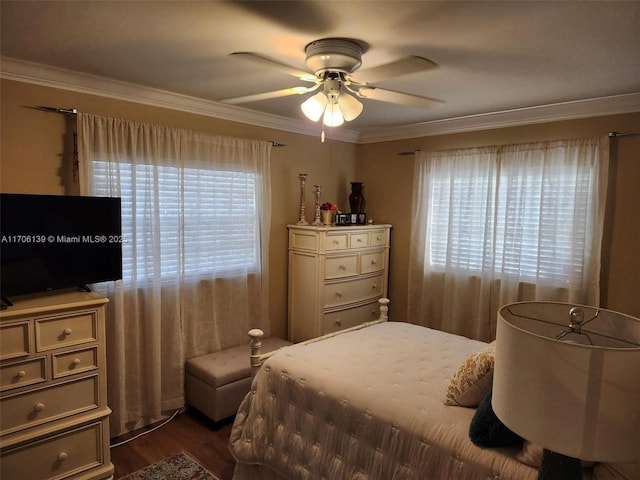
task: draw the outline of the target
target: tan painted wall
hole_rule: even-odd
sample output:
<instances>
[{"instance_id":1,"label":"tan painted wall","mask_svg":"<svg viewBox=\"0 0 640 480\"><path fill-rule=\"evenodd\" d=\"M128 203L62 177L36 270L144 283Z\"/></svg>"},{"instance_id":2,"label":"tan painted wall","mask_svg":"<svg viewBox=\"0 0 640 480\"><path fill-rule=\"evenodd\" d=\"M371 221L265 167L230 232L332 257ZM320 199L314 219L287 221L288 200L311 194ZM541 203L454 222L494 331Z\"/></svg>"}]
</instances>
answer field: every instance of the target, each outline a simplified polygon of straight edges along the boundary
<instances>
[{"instance_id":1,"label":"tan painted wall","mask_svg":"<svg viewBox=\"0 0 640 480\"><path fill-rule=\"evenodd\" d=\"M297 222L299 209L299 186L298 173L308 173L307 185L322 184L322 200L346 205L350 186L349 182L354 179L356 146L350 143L329 141L322 144L319 138L246 125L192 114L12 81L4 80L0 83L1 106L0 191L9 193L77 194L77 184L73 184L69 166L63 163L63 153L66 139L65 115L43 112L27 107L39 105L78 109L79 111L238 137L276 141L287 146L273 148L271 158L272 194L272 219L270 259L271 325L273 335L286 337L287 297L287 224ZM311 188L307 188L307 218L312 220L314 200Z\"/></svg>"},{"instance_id":2,"label":"tan painted wall","mask_svg":"<svg viewBox=\"0 0 640 480\"><path fill-rule=\"evenodd\" d=\"M611 131L640 133L640 113L612 116L438 136L362 145L358 147L358 176L364 182L368 213L377 221L393 223L390 269L390 303L392 317L406 318L405 306L407 299L408 257L411 222L410 216L414 161L413 155L399 155L400 152L407 152L470 147L483 145L502 144L606 134ZM640 136L618 138L612 142L612 170L611 189L605 231L602 276L601 306L640 317Z\"/></svg>"},{"instance_id":3,"label":"tan painted wall","mask_svg":"<svg viewBox=\"0 0 640 480\"><path fill-rule=\"evenodd\" d=\"M78 188L71 183L70 169L62 161L66 131L64 117L27 108L36 105L76 108L81 111L226 135L277 141L288 146L272 150L272 204L273 210L270 259L271 317L272 333L286 336L287 284L287 239L286 224L297 221L299 191L297 173L309 173L309 184L323 184L322 200L335 202L348 211L349 181L363 180L368 215L376 221L393 223L390 273L391 314L402 320L406 301L410 226L411 192L413 180L413 156L397 154L417 150L454 148L606 134L610 131L640 132L640 113L403 140L356 146L342 142L320 143L318 138L247 125L181 112L5 80L0 83L1 107L0 191L55 194L76 193ZM640 136L620 138L614 144L612 187L603 259L603 306L640 317ZM310 187L307 191L307 207L312 209L313 199Z\"/></svg>"}]
</instances>

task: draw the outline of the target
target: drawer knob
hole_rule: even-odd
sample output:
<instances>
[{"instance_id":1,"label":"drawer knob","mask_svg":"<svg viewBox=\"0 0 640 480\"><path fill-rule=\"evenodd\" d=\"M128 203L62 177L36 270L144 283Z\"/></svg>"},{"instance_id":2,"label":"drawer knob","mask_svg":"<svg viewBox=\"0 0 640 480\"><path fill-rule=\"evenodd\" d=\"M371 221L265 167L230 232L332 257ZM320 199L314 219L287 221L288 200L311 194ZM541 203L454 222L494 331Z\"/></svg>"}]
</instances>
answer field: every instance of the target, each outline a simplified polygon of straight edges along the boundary
<instances>
[{"instance_id":1,"label":"drawer knob","mask_svg":"<svg viewBox=\"0 0 640 480\"><path fill-rule=\"evenodd\" d=\"M72 362L72 368L79 365L81 362L82 361L78 358L75 358Z\"/></svg>"},{"instance_id":2,"label":"drawer knob","mask_svg":"<svg viewBox=\"0 0 640 480\"><path fill-rule=\"evenodd\" d=\"M17 372L17 377L20 377L21 378L26 376L26 371L22 370L21 370Z\"/></svg>"},{"instance_id":3,"label":"drawer knob","mask_svg":"<svg viewBox=\"0 0 640 480\"><path fill-rule=\"evenodd\" d=\"M371 290L377 290L378 288L376 284L373 284L371 288L373 289Z\"/></svg>"},{"instance_id":4,"label":"drawer knob","mask_svg":"<svg viewBox=\"0 0 640 480\"><path fill-rule=\"evenodd\" d=\"M338 297L342 297L343 293L342 295L342 291L336 291L336 296Z\"/></svg>"},{"instance_id":5,"label":"drawer knob","mask_svg":"<svg viewBox=\"0 0 640 480\"><path fill-rule=\"evenodd\" d=\"M358 243L362 243L362 239L358 238L357 241Z\"/></svg>"},{"instance_id":6,"label":"drawer knob","mask_svg":"<svg viewBox=\"0 0 640 480\"><path fill-rule=\"evenodd\" d=\"M70 328L65 328L63 332L65 336L68 336L72 334L72 329Z\"/></svg>"},{"instance_id":7,"label":"drawer knob","mask_svg":"<svg viewBox=\"0 0 640 480\"><path fill-rule=\"evenodd\" d=\"M371 265L376 265L377 263L377 261L375 260L371 260Z\"/></svg>"},{"instance_id":8,"label":"drawer knob","mask_svg":"<svg viewBox=\"0 0 640 480\"><path fill-rule=\"evenodd\" d=\"M342 270L346 270L347 268L345 264L342 264L338 267Z\"/></svg>"},{"instance_id":9,"label":"drawer knob","mask_svg":"<svg viewBox=\"0 0 640 480\"><path fill-rule=\"evenodd\" d=\"M45 404L41 402L37 402L34 407L34 411L38 412L42 412L44 410L45 406Z\"/></svg>"},{"instance_id":10,"label":"drawer knob","mask_svg":"<svg viewBox=\"0 0 640 480\"><path fill-rule=\"evenodd\" d=\"M335 240L333 240L333 244L335 245L339 245L339 241Z\"/></svg>"},{"instance_id":11,"label":"drawer knob","mask_svg":"<svg viewBox=\"0 0 640 480\"><path fill-rule=\"evenodd\" d=\"M68 459L68 453L63 451L58 454L57 458L59 462L62 462Z\"/></svg>"},{"instance_id":12,"label":"drawer knob","mask_svg":"<svg viewBox=\"0 0 640 480\"><path fill-rule=\"evenodd\" d=\"M342 320L340 319L336 319L335 321L335 325L338 326L342 326Z\"/></svg>"}]
</instances>

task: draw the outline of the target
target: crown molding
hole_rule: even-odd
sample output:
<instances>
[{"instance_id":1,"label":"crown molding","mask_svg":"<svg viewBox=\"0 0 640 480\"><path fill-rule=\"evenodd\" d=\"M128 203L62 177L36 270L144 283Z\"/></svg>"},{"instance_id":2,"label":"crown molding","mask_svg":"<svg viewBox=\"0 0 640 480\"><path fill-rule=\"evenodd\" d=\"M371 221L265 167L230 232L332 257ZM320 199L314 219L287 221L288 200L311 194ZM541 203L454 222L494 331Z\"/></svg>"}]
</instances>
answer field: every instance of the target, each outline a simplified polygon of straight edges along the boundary
<instances>
[{"instance_id":1,"label":"crown molding","mask_svg":"<svg viewBox=\"0 0 640 480\"><path fill-rule=\"evenodd\" d=\"M389 128L382 131L362 132L359 138L359 143L371 143L421 137L518 126L600 116L640 112L640 92L575 101L473 115L433 121L410 125L399 128Z\"/></svg>"},{"instance_id":2,"label":"crown molding","mask_svg":"<svg viewBox=\"0 0 640 480\"><path fill-rule=\"evenodd\" d=\"M319 136L317 124L309 124L288 118L254 111L244 108L97 76L7 57L0 57L0 78L105 97L196 114L272 129L313 136ZM640 112L640 92L626 94L472 115L432 121L398 127L359 132L342 128L333 130L330 137L334 140L362 144L507 127L608 115Z\"/></svg>"},{"instance_id":3,"label":"crown molding","mask_svg":"<svg viewBox=\"0 0 640 480\"><path fill-rule=\"evenodd\" d=\"M0 78L87 94L94 95L180 111L263 127L319 137L320 133L317 124L310 124L284 117L258 112L235 106L130 83L26 61L1 56ZM331 139L353 143L358 143L359 132L343 129L334 129L331 133Z\"/></svg>"}]
</instances>

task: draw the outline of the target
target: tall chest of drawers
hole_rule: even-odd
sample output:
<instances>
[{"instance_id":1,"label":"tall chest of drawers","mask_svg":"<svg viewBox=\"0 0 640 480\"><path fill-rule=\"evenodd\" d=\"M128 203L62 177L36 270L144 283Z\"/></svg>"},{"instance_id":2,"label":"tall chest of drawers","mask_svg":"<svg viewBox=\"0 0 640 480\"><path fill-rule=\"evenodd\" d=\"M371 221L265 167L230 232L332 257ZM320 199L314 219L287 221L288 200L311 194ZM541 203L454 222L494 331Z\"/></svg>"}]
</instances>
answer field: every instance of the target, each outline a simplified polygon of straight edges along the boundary
<instances>
[{"instance_id":1,"label":"tall chest of drawers","mask_svg":"<svg viewBox=\"0 0 640 480\"><path fill-rule=\"evenodd\" d=\"M105 307L108 300L88 292L68 292L34 297L22 297L0 314L0 478L7 480L35 479L42 480L97 480L113 478L113 466L110 461L108 416L111 412L107 406L105 332Z\"/></svg>"},{"instance_id":2,"label":"tall chest of drawers","mask_svg":"<svg viewBox=\"0 0 640 480\"><path fill-rule=\"evenodd\" d=\"M390 234L391 225L385 224L343 227L288 225L289 237L288 320L289 341L298 342L354 326L379 317L378 299L387 295Z\"/></svg>"}]
</instances>

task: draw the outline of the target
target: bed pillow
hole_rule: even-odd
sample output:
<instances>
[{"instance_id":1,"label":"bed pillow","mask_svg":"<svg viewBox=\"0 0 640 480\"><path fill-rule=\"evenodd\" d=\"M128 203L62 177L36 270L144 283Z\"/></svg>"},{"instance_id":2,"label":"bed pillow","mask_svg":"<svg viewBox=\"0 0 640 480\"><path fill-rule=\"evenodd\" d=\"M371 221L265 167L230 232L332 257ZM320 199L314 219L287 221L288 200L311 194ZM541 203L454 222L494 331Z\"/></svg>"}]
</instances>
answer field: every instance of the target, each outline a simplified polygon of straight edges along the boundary
<instances>
[{"instance_id":1,"label":"bed pillow","mask_svg":"<svg viewBox=\"0 0 640 480\"><path fill-rule=\"evenodd\" d=\"M500 447L521 445L523 441L522 437L513 432L498 419L493 410L491 404L492 394L490 390L485 396L480 403L472 420L470 426L469 435L472 442L476 445L482 447Z\"/></svg>"},{"instance_id":2,"label":"bed pillow","mask_svg":"<svg viewBox=\"0 0 640 480\"><path fill-rule=\"evenodd\" d=\"M495 341L494 341L479 351L469 356L460 366L451 379L447 391L445 399L445 405L476 408L491 389L493 378L493 370L495 362Z\"/></svg>"}]
</instances>

